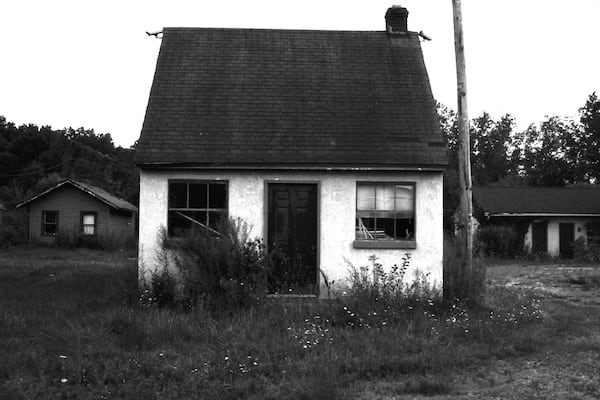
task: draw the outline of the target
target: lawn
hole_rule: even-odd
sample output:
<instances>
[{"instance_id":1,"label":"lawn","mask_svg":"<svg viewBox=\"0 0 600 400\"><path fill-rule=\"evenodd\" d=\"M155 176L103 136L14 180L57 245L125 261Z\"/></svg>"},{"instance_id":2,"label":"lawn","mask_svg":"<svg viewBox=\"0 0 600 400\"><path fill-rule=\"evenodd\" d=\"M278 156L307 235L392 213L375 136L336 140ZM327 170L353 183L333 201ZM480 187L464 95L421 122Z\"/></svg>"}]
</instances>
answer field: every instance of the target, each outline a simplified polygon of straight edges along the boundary
<instances>
[{"instance_id":1,"label":"lawn","mask_svg":"<svg viewBox=\"0 0 600 400\"><path fill-rule=\"evenodd\" d=\"M523 285L505 285L501 278L506 266L490 267L485 307L473 311L459 304L444 306L436 299L414 298L394 309L376 304L357 304L350 299L317 302L313 300L282 301L276 298L251 310L214 316L200 309L186 311L139 304L135 263L130 254L77 250L19 248L0 252L0 345L3 353L0 368L0 399L320 399L465 398L564 398L583 399L600 397L600 383L596 372L600 366L600 308L594 303L580 303ZM585 284L588 292L598 291L594 274L572 274L575 283Z\"/></svg>"}]
</instances>

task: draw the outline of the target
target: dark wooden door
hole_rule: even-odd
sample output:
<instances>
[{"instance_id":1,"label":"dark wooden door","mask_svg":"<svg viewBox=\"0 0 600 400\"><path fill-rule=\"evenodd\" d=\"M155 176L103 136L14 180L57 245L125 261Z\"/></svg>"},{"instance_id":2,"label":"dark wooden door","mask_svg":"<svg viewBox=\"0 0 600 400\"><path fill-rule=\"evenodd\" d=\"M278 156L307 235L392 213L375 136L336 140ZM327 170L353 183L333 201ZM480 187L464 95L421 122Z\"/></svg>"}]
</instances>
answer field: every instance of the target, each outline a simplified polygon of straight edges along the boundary
<instances>
[{"instance_id":1,"label":"dark wooden door","mask_svg":"<svg viewBox=\"0 0 600 400\"><path fill-rule=\"evenodd\" d=\"M268 245L271 250L277 250L277 255L271 282L271 292L286 293L294 292L311 293L316 292L318 275L317 270L317 184L285 184L273 183L268 185Z\"/></svg>"},{"instance_id":2,"label":"dark wooden door","mask_svg":"<svg viewBox=\"0 0 600 400\"><path fill-rule=\"evenodd\" d=\"M574 236L575 232L574 223L559 223L559 252L561 257L569 258L573 258L574 242Z\"/></svg>"},{"instance_id":3,"label":"dark wooden door","mask_svg":"<svg viewBox=\"0 0 600 400\"><path fill-rule=\"evenodd\" d=\"M532 253L536 254L543 253L547 253L548 248L547 247L547 222L532 222Z\"/></svg>"}]
</instances>

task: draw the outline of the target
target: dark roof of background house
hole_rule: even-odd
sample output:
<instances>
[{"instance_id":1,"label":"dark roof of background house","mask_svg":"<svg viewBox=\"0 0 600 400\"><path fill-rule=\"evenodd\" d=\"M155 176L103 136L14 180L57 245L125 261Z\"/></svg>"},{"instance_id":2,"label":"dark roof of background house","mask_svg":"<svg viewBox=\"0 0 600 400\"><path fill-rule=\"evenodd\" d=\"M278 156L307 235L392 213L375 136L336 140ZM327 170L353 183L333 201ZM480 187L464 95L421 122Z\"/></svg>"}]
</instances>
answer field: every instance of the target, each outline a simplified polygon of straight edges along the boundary
<instances>
[{"instance_id":1,"label":"dark roof of background house","mask_svg":"<svg viewBox=\"0 0 600 400\"><path fill-rule=\"evenodd\" d=\"M418 35L414 33L389 35L385 32L235 29L165 28L144 122L136 154L136 162L142 166L169 164L205 166L312 167L316 166L383 167L442 167L447 164L444 141L441 134Z\"/></svg>"},{"instance_id":2,"label":"dark roof of background house","mask_svg":"<svg viewBox=\"0 0 600 400\"><path fill-rule=\"evenodd\" d=\"M583 187L474 187L473 192L474 201L487 215L502 214L555 214L562 215L585 214L600 214L600 187L595 188Z\"/></svg>"},{"instance_id":3,"label":"dark roof of background house","mask_svg":"<svg viewBox=\"0 0 600 400\"><path fill-rule=\"evenodd\" d=\"M72 180L66 180L53 187L21 203L16 206L21 207L30 203L38 200L47 194L61 187L66 184L68 184L94 197L115 209L127 211L137 211L137 208L133 205L125 200L117 197L100 188L93 185Z\"/></svg>"}]
</instances>

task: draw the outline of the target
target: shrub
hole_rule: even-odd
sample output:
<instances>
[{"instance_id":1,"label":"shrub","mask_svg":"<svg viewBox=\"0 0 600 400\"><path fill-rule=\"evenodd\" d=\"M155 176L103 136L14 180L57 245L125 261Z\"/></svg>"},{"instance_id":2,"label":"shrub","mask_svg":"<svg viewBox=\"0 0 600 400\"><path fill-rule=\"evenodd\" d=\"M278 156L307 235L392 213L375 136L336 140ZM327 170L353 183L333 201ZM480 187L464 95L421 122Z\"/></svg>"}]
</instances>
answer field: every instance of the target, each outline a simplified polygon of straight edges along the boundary
<instances>
[{"instance_id":1,"label":"shrub","mask_svg":"<svg viewBox=\"0 0 600 400\"><path fill-rule=\"evenodd\" d=\"M380 263L375 255L369 256L370 266L356 267L348 261L349 271L346 288L336 290L334 301L332 320L337 324L344 325L356 328L387 325L404 318L406 314L422 307L430 308L435 306L435 301L441 297L439 291L431 285L426 275L417 272L414 280L409 283L405 282L406 271L410 265L410 254L406 253L403 257L400 266L396 265L386 268Z\"/></svg>"},{"instance_id":2,"label":"shrub","mask_svg":"<svg viewBox=\"0 0 600 400\"><path fill-rule=\"evenodd\" d=\"M5 212L0 214L0 247L4 247L4 248L16 245L27 243L27 219L23 214L15 210Z\"/></svg>"},{"instance_id":3,"label":"shrub","mask_svg":"<svg viewBox=\"0 0 600 400\"><path fill-rule=\"evenodd\" d=\"M478 228L476 234L474 244L475 250L475 254L479 254L487 256L502 257L514 257L522 253L522 241L517 231L513 226L483 225Z\"/></svg>"},{"instance_id":4,"label":"shrub","mask_svg":"<svg viewBox=\"0 0 600 400\"><path fill-rule=\"evenodd\" d=\"M261 239L248 240L248 227L242 220L236 219L224 222L217 229L219 235L215 237L204 231L191 232L185 236L169 239L163 231L163 256L172 258L178 273L179 286L176 301L187 307L194 307L200 305L214 312L231 311L259 304L266 296L268 289L268 278L271 267L271 260Z\"/></svg>"},{"instance_id":5,"label":"shrub","mask_svg":"<svg viewBox=\"0 0 600 400\"><path fill-rule=\"evenodd\" d=\"M586 241L585 237L580 237L573 243L574 249L574 255L575 259L586 261L596 262L600 261L600 245L598 241L597 237L591 237Z\"/></svg>"}]
</instances>

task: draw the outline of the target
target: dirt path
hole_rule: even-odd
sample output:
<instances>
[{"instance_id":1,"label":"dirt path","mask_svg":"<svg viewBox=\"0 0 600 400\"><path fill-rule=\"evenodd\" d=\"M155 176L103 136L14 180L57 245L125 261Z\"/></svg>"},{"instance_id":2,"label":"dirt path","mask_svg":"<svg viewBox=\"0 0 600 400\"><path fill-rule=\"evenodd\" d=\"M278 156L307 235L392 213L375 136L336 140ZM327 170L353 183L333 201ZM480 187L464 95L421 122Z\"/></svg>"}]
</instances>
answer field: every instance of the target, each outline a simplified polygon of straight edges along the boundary
<instances>
[{"instance_id":1,"label":"dirt path","mask_svg":"<svg viewBox=\"0 0 600 400\"><path fill-rule=\"evenodd\" d=\"M546 264L511 263L490 266L487 271L488 283L492 285L502 285L510 287L520 287L533 289L544 297L565 300L571 303L587 305L600 305L600 284L589 281L600 277L600 265L554 263Z\"/></svg>"},{"instance_id":2,"label":"dirt path","mask_svg":"<svg viewBox=\"0 0 600 400\"><path fill-rule=\"evenodd\" d=\"M600 399L600 285L594 283L600 272L600 266L556 263L550 264L523 264L515 263L491 266L488 270L488 284L533 289L541 296L545 307L554 310L563 309L564 314L571 312L580 312L584 309L587 314L585 332L579 331L575 322L564 329L573 329L573 335L567 335L562 347L549 349L540 354L536 353L526 356L495 361L486 371L473 371L473 377L457 384L457 395L445 398L462 399L472 398L486 399Z\"/></svg>"}]
</instances>

